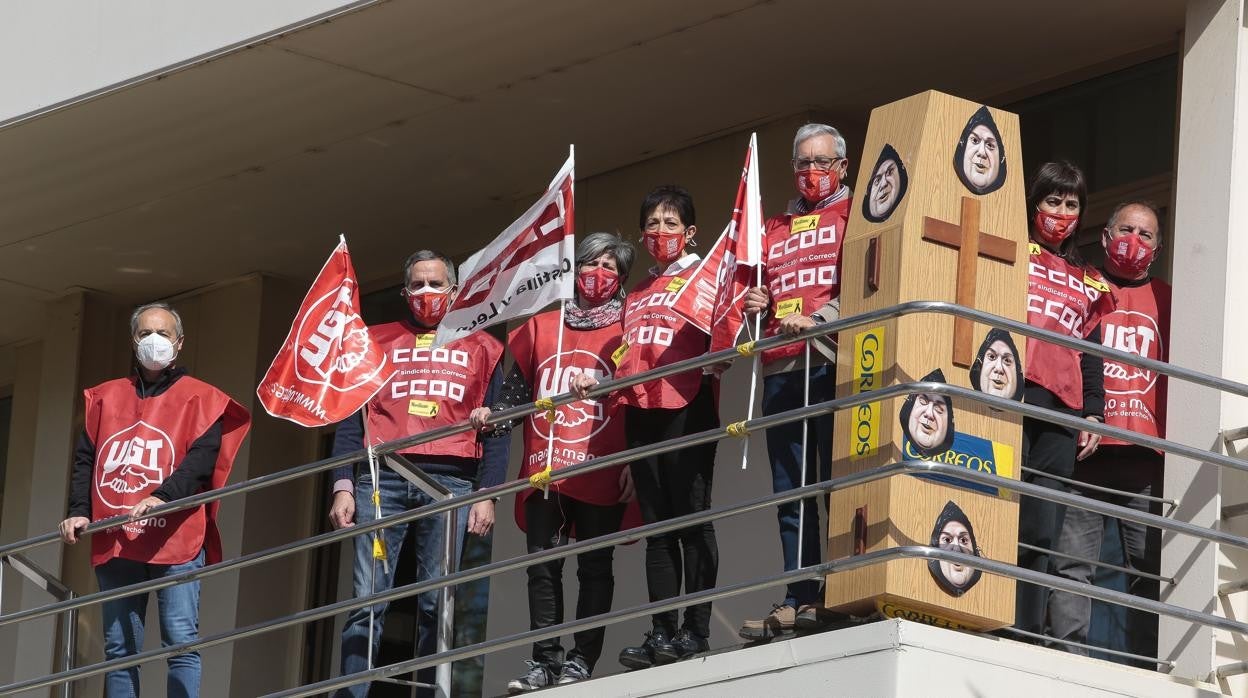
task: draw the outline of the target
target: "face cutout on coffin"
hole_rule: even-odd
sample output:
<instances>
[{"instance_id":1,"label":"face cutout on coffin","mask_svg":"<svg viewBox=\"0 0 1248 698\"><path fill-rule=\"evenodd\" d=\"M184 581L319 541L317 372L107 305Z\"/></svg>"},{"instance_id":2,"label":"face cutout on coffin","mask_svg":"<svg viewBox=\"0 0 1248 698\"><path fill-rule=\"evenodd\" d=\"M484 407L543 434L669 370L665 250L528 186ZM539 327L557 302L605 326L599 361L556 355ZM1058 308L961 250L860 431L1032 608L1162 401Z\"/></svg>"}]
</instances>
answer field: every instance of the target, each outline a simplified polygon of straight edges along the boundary
<instances>
[{"instance_id":1,"label":"face cutout on coffin","mask_svg":"<svg viewBox=\"0 0 1248 698\"><path fill-rule=\"evenodd\" d=\"M1024 373L1013 338L1007 331L994 327L987 334L977 353L976 357L969 370L969 380L973 388L986 394L1018 401L1022 401L1024 384Z\"/></svg>"},{"instance_id":2,"label":"face cutout on coffin","mask_svg":"<svg viewBox=\"0 0 1248 698\"><path fill-rule=\"evenodd\" d=\"M899 412L900 424L914 451L925 457L929 457L945 452L952 446L955 434L954 413L952 402L948 396L934 393L913 393L906 398ZM921 381L947 383L941 369L936 369L923 377Z\"/></svg>"},{"instance_id":3,"label":"face cutout on coffin","mask_svg":"<svg viewBox=\"0 0 1248 698\"><path fill-rule=\"evenodd\" d=\"M862 210L865 219L874 223L879 223L888 219L905 197L908 186L908 174L900 156L892 145L885 143L872 170L872 176L868 187L867 196L863 199Z\"/></svg>"},{"instance_id":4,"label":"face cutout on coffin","mask_svg":"<svg viewBox=\"0 0 1248 698\"><path fill-rule=\"evenodd\" d=\"M1000 132L986 105L976 111L965 126L954 154L953 164L958 177L971 192L982 195L996 191L1004 184L1007 174L1007 165Z\"/></svg>"},{"instance_id":5,"label":"face cutout on coffin","mask_svg":"<svg viewBox=\"0 0 1248 698\"><path fill-rule=\"evenodd\" d=\"M930 545L941 549L969 554L982 558L982 551L976 541L973 527L967 516L955 502L949 500L935 522L931 538ZM963 595L977 583L983 574L980 570L953 562L932 559L928 561L928 568L938 586L947 593L956 597Z\"/></svg>"}]
</instances>

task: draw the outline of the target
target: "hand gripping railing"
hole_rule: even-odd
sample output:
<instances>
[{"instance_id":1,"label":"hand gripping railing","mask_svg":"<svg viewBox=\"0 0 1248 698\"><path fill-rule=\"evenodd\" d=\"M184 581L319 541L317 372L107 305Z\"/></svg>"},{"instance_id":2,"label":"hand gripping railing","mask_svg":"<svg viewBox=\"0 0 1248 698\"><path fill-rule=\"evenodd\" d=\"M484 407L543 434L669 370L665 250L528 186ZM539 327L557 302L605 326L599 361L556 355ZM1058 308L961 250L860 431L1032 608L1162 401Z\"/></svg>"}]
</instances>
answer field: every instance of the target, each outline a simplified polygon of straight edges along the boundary
<instances>
[{"instance_id":1,"label":"hand gripping railing","mask_svg":"<svg viewBox=\"0 0 1248 698\"><path fill-rule=\"evenodd\" d=\"M1135 365L1234 394L1248 396L1248 386L1217 377L1143 358L942 301L915 301L815 326L796 335L774 337L660 367L642 374L605 382L588 393L593 397L658 378L719 363L762 350L916 312L939 312L1011 329L1020 334ZM911 392L943 393L985 403L998 409L1020 412L1027 416L1168 451L1226 467L1248 470L1248 465L1217 454L1142 435L945 384L937 383L908 383L734 425L741 428L737 435L748 433L748 428L764 428L824 413L817 406L833 410ZM376 521L372 524L334 532L205 568L184 578L174 577L111 591L112 599L144 589L158 588L248 565L450 509L526 488L523 480L445 502L434 512L414 515L415 510ZM147 516L163 515L236 494L255 490L360 460L365 456L363 450L297 467L153 508ZM704 432L715 436L701 440L698 434L600 459L559 471L552 481L655 453L722 438L722 433ZM392 441L374 448L379 455L472 429L466 422ZM580 398L565 392L541 406L528 405L499 411L490 417L490 424L514 420L553 405L563 405ZM0 547L0 557L58 540L55 532ZM64 610L50 606L0 617L1 625ZM84 535L125 522L124 516L93 523L83 531ZM105 600L103 593L82 598L81 605ZM1124 509L1112 515L1131 520L1134 510ZM1075 505L1094 510L1087 500L1076 497Z\"/></svg>"}]
</instances>

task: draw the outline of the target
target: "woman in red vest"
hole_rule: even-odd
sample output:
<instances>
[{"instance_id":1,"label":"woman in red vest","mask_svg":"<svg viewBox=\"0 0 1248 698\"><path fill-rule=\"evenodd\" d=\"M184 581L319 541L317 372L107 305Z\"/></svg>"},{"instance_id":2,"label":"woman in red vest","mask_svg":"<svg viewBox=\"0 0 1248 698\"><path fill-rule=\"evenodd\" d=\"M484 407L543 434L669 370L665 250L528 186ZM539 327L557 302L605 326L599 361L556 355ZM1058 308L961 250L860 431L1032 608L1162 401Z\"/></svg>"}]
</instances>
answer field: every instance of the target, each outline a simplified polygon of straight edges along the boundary
<instances>
[{"instance_id":1,"label":"woman in red vest","mask_svg":"<svg viewBox=\"0 0 1248 698\"><path fill-rule=\"evenodd\" d=\"M1029 255L1028 322L1034 326L1097 343L1101 341L1099 322L1114 308L1111 290L1097 271L1085 265L1078 252L1075 234L1086 203L1086 181L1081 170L1067 162L1051 162L1040 166L1028 194L1028 209L1031 214ZM1024 400L1028 404L1100 422L1104 412L1103 363L1101 358L1031 338L1027 339ZM1031 470L1023 474L1024 481L1064 491L1067 485L1051 476L1070 478L1076 461L1094 454L1100 440L1099 435L1067 428L1038 419L1023 419L1023 465ZM1064 506L1032 497L1022 497L1020 507L1019 542L1047 550L1055 548L1064 513ZM1016 599L1016 628L1035 633L1045 632L1049 589L1020 582ZM1053 573L1050 555L1020 547L1017 565L1045 573Z\"/></svg>"},{"instance_id":2,"label":"woman in red vest","mask_svg":"<svg viewBox=\"0 0 1248 698\"><path fill-rule=\"evenodd\" d=\"M656 367L704 354L709 348L709 336L670 309L676 292L694 272L700 257L686 251L696 234L694 200L684 188L668 185L656 188L642 201L639 224L646 249L659 263L626 297L623 318L624 341L615 357L617 378L635 375ZM719 427L714 377L698 369L636 385L611 396L623 403L628 447L635 448ZM714 442L636 460L630 466L643 522L651 523L709 509L716 447ZM709 522L646 538L647 587L651 602L679 596L683 582L686 594L715 587L718 565L718 551L713 524ZM643 644L622 650L619 662L632 670L686 658L708 649L710 602L684 608L683 625L676 610L652 615L652 630ZM590 376L578 376L571 386L579 392L597 383Z\"/></svg>"},{"instance_id":3,"label":"woman in red vest","mask_svg":"<svg viewBox=\"0 0 1248 698\"><path fill-rule=\"evenodd\" d=\"M612 354L621 346L624 289L635 254L634 246L611 233L592 233L580 242L576 251L577 272L575 298L564 305L562 339L560 329L561 312L555 309L535 316L510 333L508 345L515 362L492 409L506 409L568 392L571 377L583 374L606 380L613 374ZM547 495L530 489L516 496L515 519L525 534L529 554L568 544L569 538L584 540L619 531L628 501L633 500L631 473L625 464L550 483ZM524 452L520 476L528 477L549 467L556 470L625 449L624 419L619 405L605 400L586 400L555 408L553 420L543 411L524 419ZM528 673L508 683L509 693L516 694L589 678L602 651L604 627L575 632L573 647L566 655L557 637L535 643ZM605 613L611 609L614 588L613 548L608 547L577 555L578 596L575 616L579 619ZM564 623L563 562L561 558L527 568L531 630ZM492 410L484 407L473 411L472 420L480 428Z\"/></svg>"}]
</instances>

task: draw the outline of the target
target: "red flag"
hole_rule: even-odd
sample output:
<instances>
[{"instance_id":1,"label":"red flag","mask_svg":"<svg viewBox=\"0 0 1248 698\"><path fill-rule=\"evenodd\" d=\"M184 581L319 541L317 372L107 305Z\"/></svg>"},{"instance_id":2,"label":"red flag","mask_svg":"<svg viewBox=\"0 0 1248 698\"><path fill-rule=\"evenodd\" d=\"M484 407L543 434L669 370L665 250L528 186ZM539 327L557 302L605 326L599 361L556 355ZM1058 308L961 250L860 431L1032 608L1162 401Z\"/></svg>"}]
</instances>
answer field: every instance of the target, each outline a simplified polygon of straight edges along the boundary
<instances>
[{"instance_id":1,"label":"red flag","mask_svg":"<svg viewBox=\"0 0 1248 698\"><path fill-rule=\"evenodd\" d=\"M762 256L762 216L756 156L756 135L752 134L735 202L732 218L720 237L687 281L676 293L671 308L711 336L710 352L717 351L734 346L743 321L742 302L748 288L758 283L756 279Z\"/></svg>"},{"instance_id":2,"label":"red flag","mask_svg":"<svg viewBox=\"0 0 1248 698\"><path fill-rule=\"evenodd\" d=\"M321 270L304 299L290 331L257 389L257 395L268 413L308 427L316 427L340 421L360 409L389 380L394 370L383 351L374 343L360 314L358 285L345 240L341 237L339 243Z\"/></svg>"}]
</instances>

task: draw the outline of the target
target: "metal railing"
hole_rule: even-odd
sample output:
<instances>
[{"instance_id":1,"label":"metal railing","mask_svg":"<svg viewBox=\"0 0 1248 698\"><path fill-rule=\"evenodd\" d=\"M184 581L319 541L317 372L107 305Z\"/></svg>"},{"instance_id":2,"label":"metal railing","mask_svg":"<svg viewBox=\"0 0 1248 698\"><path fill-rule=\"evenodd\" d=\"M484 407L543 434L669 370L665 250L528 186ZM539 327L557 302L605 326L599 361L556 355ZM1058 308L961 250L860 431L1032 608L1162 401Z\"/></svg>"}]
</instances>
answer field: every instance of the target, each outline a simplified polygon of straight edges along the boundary
<instances>
[{"instance_id":1,"label":"metal railing","mask_svg":"<svg viewBox=\"0 0 1248 698\"><path fill-rule=\"evenodd\" d=\"M900 463L728 507L722 507L464 571L456 571L436 579L328 605L178 645L0 687L2 695L70 681L331 616L345 611L438 589L637 538L766 507L902 473L939 472L948 477L972 481L1223 544L1248 549L1248 539L1137 510L1005 478L938 463L921 461ZM983 559L922 546L908 546L835 561L745 584L700 592L684 597L453 650L440 646L436 655L372 670L369 677L381 678L502 648L577 629L581 624L603 619L603 624L649 614L665 603L672 608L805 578L903 557L955 560L988 572L1239 633L1248 631L1243 623ZM918 392L942 394L1058 424L1238 470L1248 470L1248 463L1231 457L942 383L918 381L900 384L737 423L737 436L867 403ZM93 603L207 577L428 516L452 513L457 508L529 488L527 480L517 480L348 528L289 543L190 572L0 616L0 626L71 611ZM914 301L815 326L797 335L766 338L749 344L753 352L914 313L931 312L949 314L1154 371L1228 393L1248 397L1246 385L1101 346L942 301ZM363 460L367 452L362 450L296 467L153 508L146 516L160 516ZM592 459L551 473L552 482L651 455L726 438L730 433L715 429ZM591 398L655 379L732 360L751 351L729 349L663 366L641 374L602 383L588 393ZM467 421L374 446L374 452L383 455L472 429ZM0 546L1 559L60 539L55 532ZM496 412L487 420L492 424L510 422L550 407L527 405ZM126 521L124 516L94 522L81 531L85 536ZM280 695L304 695L347 683L322 682ZM555 407L581 399L570 392L549 399ZM334 680L356 682L372 679L354 675Z\"/></svg>"}]
</instances>

